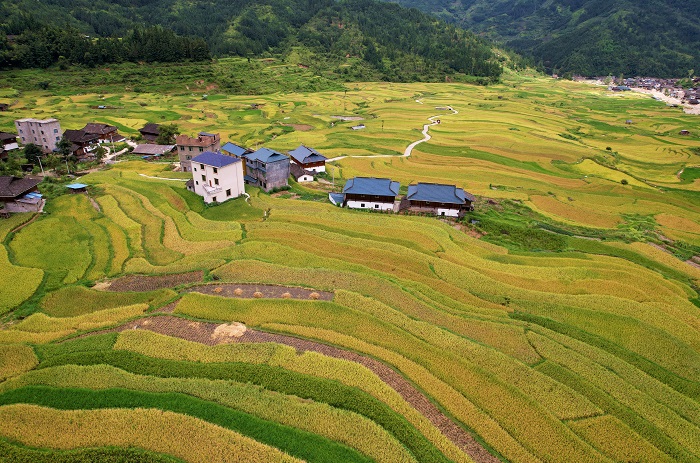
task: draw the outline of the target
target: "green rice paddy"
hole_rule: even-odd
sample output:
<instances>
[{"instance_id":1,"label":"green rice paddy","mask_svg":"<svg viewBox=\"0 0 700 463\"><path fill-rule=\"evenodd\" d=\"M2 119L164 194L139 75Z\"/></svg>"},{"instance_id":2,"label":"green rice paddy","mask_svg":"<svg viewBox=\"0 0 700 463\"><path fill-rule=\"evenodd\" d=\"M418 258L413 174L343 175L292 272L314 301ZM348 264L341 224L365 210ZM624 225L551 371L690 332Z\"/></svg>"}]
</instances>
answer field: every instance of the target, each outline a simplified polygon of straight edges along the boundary
<instances>
[{"instance_id":1,"label":"green rice paddy","mask_svg":"<svg viewBox=\"0 0 700 463\"><path fill-rule=\"evenodd\" d=\"M220 132L223 139L251 147L262 145L285 152L303 143L330 157L346 156L329 166L338 187L355 175L394 178L404 186L418 181L453 183L478 196L476 211L461 225L428 217L377 214L336 208L324 199L329 187L295 185L287 195L271 196L249 187L250 200L237 199L212 207L184 188L184 183L138 175L169 177L166 165L130 160L84 176L96 204L83 195L65 195L49 201L46 212L19 230L32 216L21 214L0 222L2 280L0 287L0 450L18 461L64 461L94 458L141 461L223 461L235 451L243 461L295 461L470 462L493 461L459 443L431 413L440 413L485 452L504 462L700 462L700 269L691 259L700 253L700 119L638 94L613 95L600 87L511 73L499 85L352 83L343 91L244 96L188 91L186 79L161 92L84 93L3 88L15 101L10 112L0 114L0 130L11 130L14 118L58 116L65 130L93 121L115 124L128 136L147 122L176 122L183 133ZM105 291L103 282L126 275L169 275L196 271L221 292L224 285L278 285L333 292L333 300L224 297L224 293L182 293L182 287L150 288L145 277L133 291ZM327 350L298 352L275 338L264 344L221 344L204 332L204 322L245 324L249 329L291 336L339 348L342 356ZM426 412L386 381L389 371L406 380L436 411ZM399 157L434 114L442 120L410 157ZM179 332L151 333L169 319L185 320ZM332 116L359 116L367 129L349 130L356 123ZM93 420L100 420L109 434L92 432ZM198 440L182 446L180 436L195 436ZM104 333L113 326L140 327ZM91 109L106 102L112 110Z\"/></svg>"}]
</instances>

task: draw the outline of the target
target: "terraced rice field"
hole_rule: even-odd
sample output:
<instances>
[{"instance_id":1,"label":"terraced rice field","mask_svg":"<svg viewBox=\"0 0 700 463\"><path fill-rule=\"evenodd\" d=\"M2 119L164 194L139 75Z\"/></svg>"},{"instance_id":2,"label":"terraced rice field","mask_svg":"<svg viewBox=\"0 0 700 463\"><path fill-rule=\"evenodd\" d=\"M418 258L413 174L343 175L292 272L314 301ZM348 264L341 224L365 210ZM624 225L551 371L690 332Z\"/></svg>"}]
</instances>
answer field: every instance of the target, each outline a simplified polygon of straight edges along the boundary
<instances>
[{"instance_id":1,"label":"terraced rice field","mask_svg":"<svg viewBox=\"0 0 700 463\"><path fill-rule=\"evenodd\" d=\"M347 93L292 94L246 97L221 95L206 102L186 95L105 95L118 110L99 118L131 133L146 121L177 121L185 132L216 131L232 141L286 150L305 142L330 157L350 155L331 166L337 181L356 175L388 176L402 182L431 181L455 183L480 197L473 217L481 224L445 222L427 217L367 213L336 208L323 199L326 192L294 186L299 199L270 196L249 188L250 197L207 208L180 183L141 176L168 176L162 165L128 161L83 177L101 210L82 195L64 195L50 201L46 213L21 229L32 217L19 215L0 222L0 316L0 453L15 461L111 461L508 462L700 462L700 268L685 262L700 246L700 184L693 174L700 138L677 136L681 127L700 134L699 120L637 95L610 96L604 89L519 75L487 88L445 84L353 84ZM54 96L22 95L21 100L43 101L43 116L56 115L70 129L96 117L96 95ZM430 128L431 140L417 146L410 157L398 157L409 143L421 138L422 125L446 105L457 109ZM336 115L364 117L365 131L351 131ZM0 128L31 111L0 114ZM292 131L291 124L311 126L312 130ZM690 174L675 175L688 165Z\"/></svg>"}]
</instances>

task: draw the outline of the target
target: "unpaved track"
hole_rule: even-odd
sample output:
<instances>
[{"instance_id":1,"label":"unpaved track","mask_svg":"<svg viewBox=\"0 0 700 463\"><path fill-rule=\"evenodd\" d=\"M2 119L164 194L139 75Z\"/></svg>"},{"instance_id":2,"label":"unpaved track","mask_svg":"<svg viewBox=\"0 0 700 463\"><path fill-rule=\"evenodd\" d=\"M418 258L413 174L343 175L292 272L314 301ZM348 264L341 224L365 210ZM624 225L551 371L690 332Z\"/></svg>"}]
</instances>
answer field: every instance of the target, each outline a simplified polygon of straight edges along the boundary
<instances>
[{"instance_id":1,"label":"unpaved track","mask_svg":"<svg viewBox=\"0 0 700 463\"><path fill-rule=\"evenodd\" d=\"M291 346L300 353L308 351L320 353L327 356L359 363L372 371L388 385L398 392L404 399L427 418L449 439L478 463L499 463L498 459L492 455L469 433L445 415L420 391L396 371L376 359L328 345L291 336L269 333L248 329L243 336L222 338L214 335L215 330L219 324L193 321L169 315L149 317L130 322L115 328L92 333L119 332L131 329L142 329L211 346L220 344L237 342L252 343L260 343L271 342ZM174 307L174 302L165 309L171 311Z\"/></svg>"},{"instance_id":2,"label":"unpaved track","mask_svg":"<svg viewBox=\"0 0 700 463\"><path fill-rule=\"evenodd\" d=\"M419 144L427 141L432 138L428 132L430 126L439 124L438 120L444 116L436 115L428 118L430 123L424 125L422 130L423 138L412 143L405 149L403 155L396 156L394 155L370 155L366 156L360 155L355 155L341 156L329 159L325 162L332 162L347 158L382 158L405 157L410 157L414 148ZM449 106L445 108L453 113L453 115L458 114L458 111Z\"/></svg>"}]
</instances>

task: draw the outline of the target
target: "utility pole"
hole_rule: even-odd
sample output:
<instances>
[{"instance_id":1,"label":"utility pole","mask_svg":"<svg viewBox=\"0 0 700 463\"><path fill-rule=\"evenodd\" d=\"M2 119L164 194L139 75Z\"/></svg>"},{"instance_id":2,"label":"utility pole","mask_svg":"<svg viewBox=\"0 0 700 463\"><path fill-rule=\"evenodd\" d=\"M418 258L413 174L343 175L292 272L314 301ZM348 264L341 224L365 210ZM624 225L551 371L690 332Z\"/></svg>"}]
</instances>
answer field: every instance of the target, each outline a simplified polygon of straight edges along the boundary
<instances>
[{"instance_id":1,"label":"utility pole","mask_svg":"<svg viewBox=\"0 0 700 463\"><path fill-rule=\"evenodd\" d=\"M41 171L42 171L42 175L46 175L45 174L40 158L40 156L37 156L37 159L40 165Z\"/></svg>"}]
</instances>

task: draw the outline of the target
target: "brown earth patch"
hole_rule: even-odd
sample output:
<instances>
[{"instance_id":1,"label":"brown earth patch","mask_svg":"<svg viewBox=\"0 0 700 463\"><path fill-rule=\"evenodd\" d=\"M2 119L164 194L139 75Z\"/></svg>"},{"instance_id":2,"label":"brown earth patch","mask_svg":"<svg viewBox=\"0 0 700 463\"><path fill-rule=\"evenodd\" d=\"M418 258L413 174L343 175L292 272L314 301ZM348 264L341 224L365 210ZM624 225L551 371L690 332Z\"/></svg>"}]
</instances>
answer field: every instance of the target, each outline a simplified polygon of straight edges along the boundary
<instances>
[{"instance_id":1,"label":"brown earth patch","mask_svg":"<svg viewBox=\"0 0 700 463\"><path fill-rule=\"evenodd\" d=\"M182 292L196 292L204 294L230 298L255 298L254 293L261 293L263 298L285 298L307 300L312 300L312 294L318 294L318 300L329 301L333 299L334 293L302 288L271 285L241 284L232 284L228 283L222 284L210 283L187 288Z\"/></svg>"},{"instance_id":2,"label":"brown earth patch","mask_svg":"<svg viewBox=\"0 0 700 463\"><path fill-rule=\"evenodd\" d=\"M201 282L203 278L203 271L195 271L188 273L152 276L138 275L130 275L119 278L110 282L106 290L115 292L138 291L138 292L151 291L166 288L171 288L183 284Z\"/></svg>"},{"instance_id":3,"label":"brown earth patch","mask_svg":"<svg viewBox=\"0 0 700 463\"><path fill-rule=\"evenodd\" d=\"M309 131L314 129L314 127L310 125L306 124L280 124L286 126L291 127L298 131Z\"/></svg>"},{"instance_id":4,"label":"brown earth patch","mask_svg":"<svg viewBox=\"0 0 700 463\"><path fill-rule=\"evenodd\" d=\"M115 328L89 333L80 337L111 332L120 332L129 329L144 329L157 333L211 346L226 343L240 342L247 343L266 343L271 342L291 346L301 353L308 351L320 353L327 356L359 363L372 371L388 385L398 392L404 399L427 418L449 439L478 463L499 463L499 459L490 454L470 433L450 419L421 392L399 373L376 359L321 343L285 335L269 333L245 328L242 324L221 324L193 321L168 315L145 318L130 322ZM215 287L217 285L205 285Z\"/></svg>"}]
</instances>

